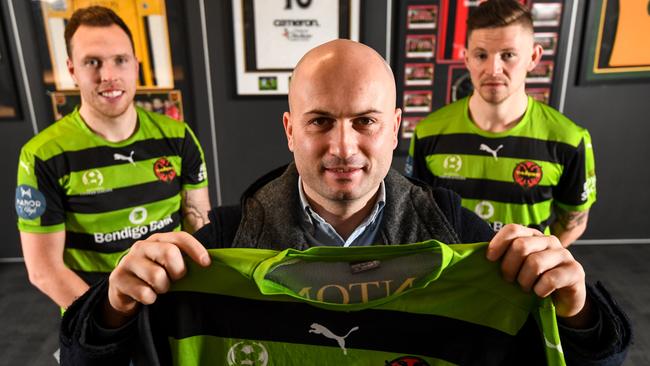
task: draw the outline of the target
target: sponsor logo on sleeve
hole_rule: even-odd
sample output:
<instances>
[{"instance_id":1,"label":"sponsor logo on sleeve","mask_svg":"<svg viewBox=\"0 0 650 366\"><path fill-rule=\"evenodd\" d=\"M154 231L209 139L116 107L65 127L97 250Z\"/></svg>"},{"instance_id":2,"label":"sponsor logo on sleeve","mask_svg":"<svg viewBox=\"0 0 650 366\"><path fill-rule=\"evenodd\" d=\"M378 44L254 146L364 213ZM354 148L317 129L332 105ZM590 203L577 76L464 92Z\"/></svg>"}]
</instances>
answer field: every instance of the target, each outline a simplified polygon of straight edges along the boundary
<instances>
[{"instance_id":1,"label":"sponsor logo on sleeve","mask_svg":"<svg viewBox=\"0 0 650 366\"><path fill-rule=\"evenodd\" d=\"M517 164L513 171L513 177L514 181L522 187L528 189L535 187L541 181L543 174L541 166L536 163L532 161L525 161Z\"/></svg>"},{"instance_id":2,"label":"sponsor logo on sleeve","mask_svg":"<svg viewBox=\"0 0 650 366\"><path fill-rule=\"evenodd\" d=\"M207 177L207 170L205 164L206 163L202 163L200 167L199 172L197 176L197 181L199 182L203 182Z\"/></svg>"},{"instance_id":3,"label":"sponsor logo on sleeve","mask_svg":"<svg viewBox=\"0 0 650 366\"><path fill-rule=\"evenodd\" d=\"M42 216L46 208L46 201L43 194L35 188L28 185L20 185L16 188L15 201L15 208L19 217L28 220L32 220Z\"/></svg>"},{"instance_id":4,"label":"sponsor logo on sleeve","mask_svg":"<svg viewBox=\"0 0 650 366\"><path fill-rule=\"evenodd\" d=\"M166 183L169 183L173 181L177 174L174 167L168 159L164 157L157 160L154 164L153 169L154 169L154 173L159 180Z\"/></svg>"}]
</instances>

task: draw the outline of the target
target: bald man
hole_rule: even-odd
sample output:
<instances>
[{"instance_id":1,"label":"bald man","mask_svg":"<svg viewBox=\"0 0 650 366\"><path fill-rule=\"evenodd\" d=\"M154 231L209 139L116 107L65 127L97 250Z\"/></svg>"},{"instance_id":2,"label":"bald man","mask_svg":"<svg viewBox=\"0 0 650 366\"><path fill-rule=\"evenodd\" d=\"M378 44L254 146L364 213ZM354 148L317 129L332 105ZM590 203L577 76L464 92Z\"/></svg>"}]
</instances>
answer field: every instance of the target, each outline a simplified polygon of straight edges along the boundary
<instances>
[{"instance_id":1,"label":"bald man","mask_svg":"<svg viewBox=\"0 0 650 366\"><path fill-rule=\"evenodd\" d=\"M573 341L564 348L568 356L589 354L590 346L597 344L608 349L620 344L620 334L602 330L626 328L616 316L618 310L599 290L587 289L582 268L555 237L545 236L536 230L514 225L505 226L496 236L483 220L460 206L460 198L450 191L412 182L391 169L392 152L397 143L401 112L395 105L395 82L389 67L375 51L365 45L345 40L335 40L309 51L295 68L289 93L289 111L284 113L283 122L289 149L294 154L294 162L263 177L248 189L237 208L214 208L210 214L211 223L192 236L185 233L157 234L136 243L112 273L108 281L93 288L66 313L62 326L62 360L71 364L103 362L113 364L127 363L133 342L128 341L136 332L134 319L144 304L154 304L159 295L167 292L171 284L186 275L187 267L182 255L201 266L210 267L211 260L206 248L252 248L278 250L292 249L305 250L314 246L344 247L414 243L435 239L445 243L467 243L488 241L487 260L502 260L503 278L543 297L552 296L562 325L562 335ZM336 340L344 350L345 338L317 324L313 331ZM538 346L539 337L533 341L523 332L516 337L518 343ZM600 360L595 356L584 358L585 363ZM229 362L236 357L232 348L228 353ZM498 350L511 358L509 349ZM612 351L619 356L625 346Z\"/></svg>"}]
</instances>

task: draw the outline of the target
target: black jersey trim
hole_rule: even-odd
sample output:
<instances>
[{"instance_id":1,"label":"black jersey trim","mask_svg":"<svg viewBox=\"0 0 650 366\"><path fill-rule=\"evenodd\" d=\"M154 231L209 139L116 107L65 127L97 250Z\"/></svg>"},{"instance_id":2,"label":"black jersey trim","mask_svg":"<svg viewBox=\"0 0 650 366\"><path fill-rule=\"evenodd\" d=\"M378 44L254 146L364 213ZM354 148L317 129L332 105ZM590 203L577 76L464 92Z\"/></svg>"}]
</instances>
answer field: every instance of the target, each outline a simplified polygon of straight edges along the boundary
<instances>
[{"instance_id":1,"label":"black jersey trim","mask_svg":"<svg viewBox=\"0 0 650 366\"><path fill-rule=\"evenodd\" d=\"M119 154L126 157L130 157L133 150L133 162L144 161L151 159L160 157L181 156L182 147L184 138L163 138L159 139L150 139L137 141L132 144L122 147L98 146L76 151L66 151L50 158L45 161L51 171L56 172L56 180L72 172L126 164L131 164L131 162L126 160L119 160L115 158L114 154Z\"/></svg>"},{"instance_id":2,"label":"black jersey trim","mask_svg":"<svg viewBox=\"0 0 650 366\"><path fill-rule=\"evenodd\" d=\"M565 143L518 136L512 136L496 138L490 138L473 134L448 134L428 136L417 140L418 151L423 152L425 156L431 155L434 150L436 154L459 154L492 157L491 153L480 150L481 144L485 144L493 150L497 149L499 145L504 145L498 152L498 158L510 158L543 161L564 165L569 158L575 154L575 147Z\"/></svg>"},{"instance_id":3,"label":"black jersey trim","mask_svg":"<svg viewBox=\"0 0 650 366\"><path fill-rule=\"evenodd\" d=\"M160 297L150 309L151 323L154 333L179 339L193 336L204 335L231 338L276 341L334 347L338 347L336 341L317 334L308 333L312 324L317 323L326 327L336 335L345 335L352 327L359 327L359 331L351 333L346 339L346 349L355 348L433 357L457 364L468 365L496 365L502 363L507 353L511 352L516 338L498 330L464 321L452 319L441 316L372 309L352 312L341 312L322 309L300 302L281 302L254 300L222 295L187 292L171 292ZM165 319L164 323L155 319Z\"/></svg>"},{"instance_id":4,"label":"black jersey trim","mask_svg":"<svg viewBox=\"0 0 650 366\"><path fill-rule=\"evenodd\" d=\"M181 216L180 212L176 212L171 215L172 222L161 229L151 231L147 231L145 235L137 239L129 238L113 241L109 243L96 243L93 234L81 233L66 231L66 238L65 242L66 248L75 249L87 250L102 253L113 253L123 251L131 247L131 246L135 241L146 238L153 234L163 232L171 232L181 224Z\"/></svg>"},{"instance_id":5,"label":"black jersey trim","mask_svg":"<svg viewBox=\"0 0 650 366\"><path fill-rule=\"evenodd\" d=\"M433 184L453 190L465 199L471 199L490 200L499 202L519 204L534 204L546 201L553 198L553 188L549 186L544 186L538 185L531 188L525 188L520 186L513 182L503 182L484 179L447 179L436 176Z\"/></svg>"},{"instance_id":6,"label":"black jersey trim","mask_svg":"<svg viewBox=\"0 0 650 366\"><path fill-rule=\"evenodd\" d=\"M67 206L67 211L76 213L91 214L103 213L151 203L167 199L178 195L181 190L180 178L177 175L172 181L168 182L156 181L114 189L109 192L98 193L97 195L90 194L84 195L76 195L68 196ZM101 194L101 200L96 196Z\"/></svg>"}]
</instances>

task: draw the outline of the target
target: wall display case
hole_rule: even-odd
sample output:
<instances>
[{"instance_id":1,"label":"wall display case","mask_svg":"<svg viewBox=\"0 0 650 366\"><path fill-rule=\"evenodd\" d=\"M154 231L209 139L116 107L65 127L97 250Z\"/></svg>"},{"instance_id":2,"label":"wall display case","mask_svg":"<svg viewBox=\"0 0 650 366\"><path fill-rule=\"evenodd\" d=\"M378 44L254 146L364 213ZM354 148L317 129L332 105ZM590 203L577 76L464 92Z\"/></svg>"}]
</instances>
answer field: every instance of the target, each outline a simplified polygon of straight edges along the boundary
<instances>
[{"instance_id":1,"label":"wall display case","mask_svg":"<svg viewBox=\"0 0 650 366\"><path fill-rule=\"evenodd\" d=\"M403 110L403 121L401 138L396 154L402 155L406 154L415 124L428 114L450 103L471 95L473 87L469 73L465 66L467 28L466 23L468 17L482 1L454 0L406 0L399 3L396 38L396 75L398 87L398 104ZM544 52L540 63L527 77L527 92L536 99L547 103L551 100L552 90L555 75L554 71L558 50L564 5L563 1L533 0L520 0L521 3L530 7L534 23L535 41L544 47Z\"/></svg>"},{"instance_id":2,"label":"wall display case","mask_svg":"<svg viewBox=\"0 0 650 366\"><path fill-rule=\"evenodd\" d=\"M19 93L17 87L13 64L9 52L9 45L2 20L3 19L2 8L0 8L0 96L0 121L17 120L22 119L20 104Z\"/></svg>"},{"instance_id":3,"label":"wall display case","mask_svg":"<svg viewBox=\"0 0 650 366\"><path fill-rule=\"evenodd\" d=\"M235 65L237 80L237 95L262 95L287 94L291 71L302 56L309 50L318 45L337 38L344 38L359 40L359 22L360 0L232 0L235 55Z\"/></svg>"},{"instance_id":4,"label":"wall display case","mask_svg":"<svg viewBox=\"0 0 650 366\"><path fill-rule=\"evenodd\" d=\"M41 35L37 40L42 65L43 81L46 90L51 96L54 119L60 118L56 111L68 110L54 103L64 94L69 103L76 100L73 95L78 93L76 86L68 71L67 64L68 58L64 36L65 26L75 10L92 5L100 5L111 9L122 18L132 32L135 54L139 62L138 89L138 96L157 90L162 95L174 94L178 96L182 93L189 96L189 72L187 54L183 48L186 42L183 1L178 0L41 0L33 1L32 5L36 34ZM180 96L177 100L179 110L184 110ZM172 48L171 43L178 46Z\"/></svg>"},{"instance_id":5,"label":"wall display case","mask_svg":"<svg viewBox=\"0 0 650 366\"><path fill-rule=\"evenodd\" d=\"M584 25L584 33L579 78L579 83L592 83L625 82L635 81L650 82L650 28L650 5L647 1L639 0L616 1L612 0L594 0L587 3L587 16Z\"/></svg>"}]
</instances>

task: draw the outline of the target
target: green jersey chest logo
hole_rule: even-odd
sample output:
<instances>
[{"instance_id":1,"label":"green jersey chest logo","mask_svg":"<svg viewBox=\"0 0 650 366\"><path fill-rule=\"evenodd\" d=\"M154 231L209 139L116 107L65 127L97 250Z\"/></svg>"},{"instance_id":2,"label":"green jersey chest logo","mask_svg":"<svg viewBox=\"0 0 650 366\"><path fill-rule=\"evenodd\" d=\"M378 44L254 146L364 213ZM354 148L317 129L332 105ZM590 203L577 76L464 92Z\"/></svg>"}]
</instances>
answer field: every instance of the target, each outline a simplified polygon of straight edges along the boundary
<instances>
[{"instance_id":1,"label":"green jersey chest logo","mask_svg":"<svg viewBox=\"0 0 650 366\"><path fill-rule=\"evenodd\" d=\"M522 187L527 189L532 188L539 184L542 178L543 174L542 167L536 163L532 161L525 161L517 164L513 171L513 177L514 181Z\"/></svg>"}]
</instances>

